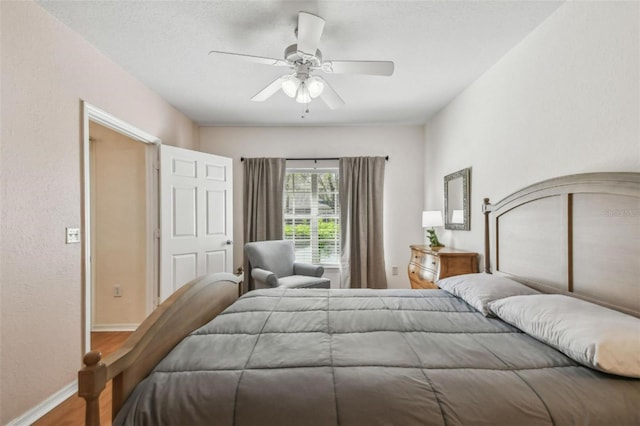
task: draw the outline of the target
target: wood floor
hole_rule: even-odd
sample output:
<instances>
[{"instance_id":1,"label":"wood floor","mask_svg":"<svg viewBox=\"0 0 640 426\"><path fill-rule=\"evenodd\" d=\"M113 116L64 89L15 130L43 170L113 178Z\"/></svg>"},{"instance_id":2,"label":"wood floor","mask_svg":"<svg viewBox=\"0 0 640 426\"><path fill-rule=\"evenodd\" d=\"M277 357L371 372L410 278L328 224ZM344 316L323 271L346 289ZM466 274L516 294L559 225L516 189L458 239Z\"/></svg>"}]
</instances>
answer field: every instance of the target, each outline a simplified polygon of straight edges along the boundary
<instances>
[{"instance_id":1,"label":"wood floor","mask_svg":"<svg viewBox=\"0 0 640 426\"><path fill-rule=\"evenodd\" d=\"M34 423L34 426L84 426L85 404L84 400L75 395L66 400L53 410ZM92 350L97 350L102 352L103 358L120 347L132 332L91 332ZM106 388L100 396L100 416L102 425L111 425L111 382L108 382Z\"/></svg>"}]
</instances>

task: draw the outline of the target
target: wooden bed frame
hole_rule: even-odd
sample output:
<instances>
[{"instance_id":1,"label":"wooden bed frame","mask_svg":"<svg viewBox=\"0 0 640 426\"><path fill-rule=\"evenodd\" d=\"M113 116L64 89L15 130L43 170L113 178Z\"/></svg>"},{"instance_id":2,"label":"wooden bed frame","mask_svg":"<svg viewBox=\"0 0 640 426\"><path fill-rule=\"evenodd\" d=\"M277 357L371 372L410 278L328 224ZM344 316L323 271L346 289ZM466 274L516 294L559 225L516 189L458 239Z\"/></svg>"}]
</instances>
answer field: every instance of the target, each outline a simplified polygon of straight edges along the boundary
<instances>
[{"instance_id":1,"label":"wooden bed frame","mask_svg":"<svg viewBox=\"0 0 640 426\"><path fill-rule=\"evenodd\" d=\"M589 173L552 179L524 188L493 205L485 198L483 209L485 216L485 271L507 276L544 292L564 293L593 301L640 317L640 199L640 173ZM232 274L214 274L199 278L185 285L159 306L130 337L121 349L102 360L100 353L91 351L84 356L85 367L78 372L79 396L86 400L86 426L100 426L98 398L108 381L113 379L112 411L114 418L133 389L178 342L191 332L210 321L237 299L239 279Z\"/></svg>"},{"instance_id":2,"label":"wooden bed frame","mask_svg":"<svg viewBox=\"0 0 640 426\"><path fill-rule=\"evenodd\" d=\"M152 312L128 339L121 349L101 360L101 354L96 351L87 352L83 359L85 366L78 373L78 395L86 400L85 425L100 426L99 396L109 380L113 380L112 387L112 416L115 417L124 402L137 384L144 379L165 355L188 334L210 321L230 305L238 298L240 279L234 275L226 273L219 273L200 277L184 285Z\"/></svg>"}]
</instances>

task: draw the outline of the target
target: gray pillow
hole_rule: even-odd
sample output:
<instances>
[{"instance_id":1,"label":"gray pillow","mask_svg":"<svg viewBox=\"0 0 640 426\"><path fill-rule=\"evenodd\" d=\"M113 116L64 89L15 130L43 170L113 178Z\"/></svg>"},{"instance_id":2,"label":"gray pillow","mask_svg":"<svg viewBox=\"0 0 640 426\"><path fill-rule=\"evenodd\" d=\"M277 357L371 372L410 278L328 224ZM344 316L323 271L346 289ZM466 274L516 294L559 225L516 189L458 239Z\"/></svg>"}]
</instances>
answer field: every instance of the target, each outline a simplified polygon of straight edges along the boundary
<instances>
[{"instance_id":1,"label":"gray pillow","mask_svg":"<svg viewBox=\"0 0 640 426\"><path fill-rule=\"evenodd\" d=\"M482 313L486 316L492 315L488 308L488 304L495 300L511 296L520 295L528 295L539 294L539 292L515 281L507 278L485 273L476 273L472 274L460 275L442 279L437 281L437 285L444 290L462 299Z\"/></svg>"},{"instance_id":2,"label":"gray pillow","mask_svg":"<svg viewBox=\"0 0 640 426\"><path fill-rule=\"evenodd\" d=\"M569 296L553 294L542 294L531 296L516 296L494 301L489 305L492 312L504 321L518 328L533 337L555 348L582 365L612 374L640 378L640 319L632 316Z\"/></svg>"}]
</instances>

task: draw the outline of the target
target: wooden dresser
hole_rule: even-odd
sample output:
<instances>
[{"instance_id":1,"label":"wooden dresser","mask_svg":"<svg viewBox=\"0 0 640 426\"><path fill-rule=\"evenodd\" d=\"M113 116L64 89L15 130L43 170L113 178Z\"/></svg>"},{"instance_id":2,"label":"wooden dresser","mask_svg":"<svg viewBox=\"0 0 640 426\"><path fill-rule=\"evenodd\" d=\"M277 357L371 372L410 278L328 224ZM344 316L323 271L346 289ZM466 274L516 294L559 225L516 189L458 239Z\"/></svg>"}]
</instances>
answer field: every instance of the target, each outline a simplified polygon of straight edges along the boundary
<instances>
[{"instance_id":1,"label":"wooden dresser","mask_svg":"<svg viewBox=\"0 0 640 426\"><path fill-rule=\"evenodd\" d=\"M438 288L435 282L439 279L452 276L478 272L478 255L477 253L454 249L446 247L436 250L426 245L411 245L411 257L408 268L408 273L412 288L417 289L434 289Z\"/></svg>"}]
</instances>

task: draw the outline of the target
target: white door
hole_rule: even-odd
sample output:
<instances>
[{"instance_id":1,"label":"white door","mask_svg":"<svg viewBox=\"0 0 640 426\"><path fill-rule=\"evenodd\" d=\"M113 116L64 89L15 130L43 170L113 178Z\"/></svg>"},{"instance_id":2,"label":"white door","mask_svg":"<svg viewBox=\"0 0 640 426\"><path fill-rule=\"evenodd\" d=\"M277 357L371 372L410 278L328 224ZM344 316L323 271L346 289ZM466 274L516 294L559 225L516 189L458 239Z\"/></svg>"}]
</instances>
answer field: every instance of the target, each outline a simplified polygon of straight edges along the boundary
<instances>
[{"instance_id":1,"label":"white door","mask_svg":"<svg viewBox=\"0 0 640 426\"><path fill-rule=\"evenodd\" d=\"M232 243L231 239L233 230L232 217L232 159L224 157L169 146L161 145L160 156L160 280L159 302L163 301L184 284L201 275L217 272L232 272Z\"/></svg>"}]
</instances>

